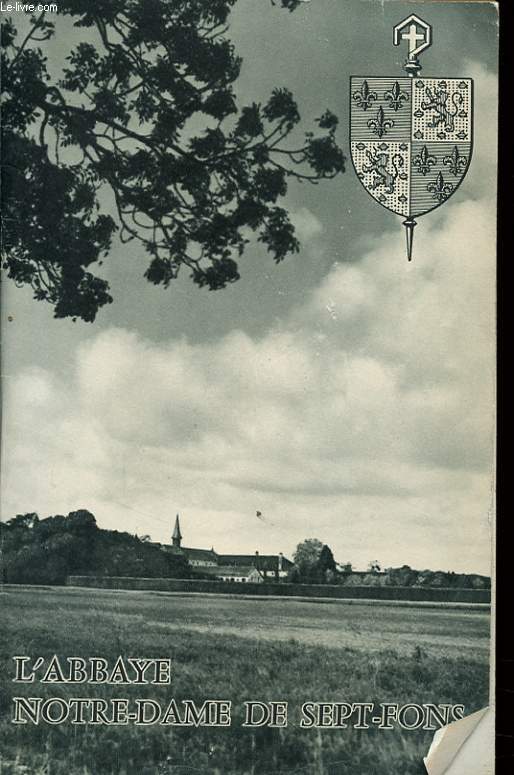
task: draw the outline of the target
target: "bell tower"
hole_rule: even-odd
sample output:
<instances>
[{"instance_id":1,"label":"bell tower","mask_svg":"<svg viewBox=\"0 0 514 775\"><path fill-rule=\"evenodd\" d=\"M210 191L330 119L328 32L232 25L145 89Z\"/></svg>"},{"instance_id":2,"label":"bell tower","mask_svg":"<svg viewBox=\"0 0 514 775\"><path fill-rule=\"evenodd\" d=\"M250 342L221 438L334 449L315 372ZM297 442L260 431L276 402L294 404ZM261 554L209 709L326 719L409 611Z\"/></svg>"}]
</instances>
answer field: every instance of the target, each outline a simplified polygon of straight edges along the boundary
<instances>
[{"instance_id":1,"label":"bell tower","mask_svg":"<svg viewBox=\"0 0 514 775\"><path fill-rule=\"evenodd\" d=\"M179 548L181 547L181 543L182 537L180 530L179 516L177 513L176 517L174 529L172 536L172 543L174 547Z\"/></svg>"}]
</instances>

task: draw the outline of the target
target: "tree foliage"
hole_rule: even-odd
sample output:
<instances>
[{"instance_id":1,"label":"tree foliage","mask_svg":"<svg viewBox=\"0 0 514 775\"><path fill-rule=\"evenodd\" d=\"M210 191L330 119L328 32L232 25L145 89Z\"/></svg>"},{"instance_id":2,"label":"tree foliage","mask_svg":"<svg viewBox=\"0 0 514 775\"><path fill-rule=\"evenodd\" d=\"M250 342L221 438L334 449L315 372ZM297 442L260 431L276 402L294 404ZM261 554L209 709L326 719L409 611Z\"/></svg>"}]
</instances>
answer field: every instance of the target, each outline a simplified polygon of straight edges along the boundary
<instances>
[{"instance_id":1,"label":"tree foliage","mask_svg":"<svg viewBox=\"0 0 514 775\"><path fill-rule=\"evenodd\" d=\"M5 523L0 523L0 535L2 552L1 573L3 581L10 583L39 584L63 584L70 574L89 575L164 577L188 578L192 573L186 558L162 550L157 546L127 533L98 529L94 515L86 510L78 510L65 516L59 515L41 519L35 513L19 515Z\"/></svg>"},{"instance_id":2,"label":"tree foliage","mask_svg":"<svg viewBox=\"0 0 514 775\"><path fill-rule=\"evenodd\" d=\"M293 557L295 565L294 570L290 573L289 580L294 583L312 583L316 584L331 583L337 583L337 566L332 552L329 546L323 543L318 539L317 538L306 539L298 544Z\"/></svg>"},{"instance_id":3,"label":"tree foliage","mask_svg":"<svg viewBox=\"0 0 514 775\"><path fill-rule=\"evenodd\" d=\"M336 577L336 565L333 554L328 545L323 545L316 565L316 569L320 582L326 582L330 583L334 581Z\"/></svg>"},{"instance_id":4,"label":"tree foliage","mask_svg":"<svg viewBox=\"0 0 514 775\"><path fill-rule=\"evenodd\" d=\"M93 320L99 308L112 300L107 282L92 272L91 266L107 255L116 229L122 242L136 241L150 259L144 276L153 284L168 286L185 265L195 283L215 291L239 279L238 262L252 232L278 262L300 247L287 212L279 203L291 178L313 184L344 171L344 157L334 138L338 118L327 109L317 120L317 130L299 134L300 114L292 94L285 88L274 88L266 102L238 106L234 89L242 63L227 35L229 14L237 0L61 0L58 17L67 17L83 31L83 40L70 51L60 76L51 68L45 53L54 36L63 35L43 13L33 17L28 33L20 35L9 18L2 27L3 211L2 262L8 276L20 285L31 285L35 298L52 303L55 316ZM280 6L294 12L299 0L281 0ZM110 190L114 218L105 190Z\"/></svg>"},{"instance_id":5,"label":"tree foliage","mask_svg":"<svg viewBox=\"0 0 514 775\"><path fill-rule=\"evenodd\" d=\"M293 557L297 573L294 576L292 580L302 583L333 583L336 579L336 564L331 550L328 545L323 544L319 539L311 538L299 543L296 549Z\"/></svg>"},{"instance_id":6,"label":"tree foliage","mask_svg":"<svg viewBox=\"0 0 514 775\"><path fill-rule=\"evenodd\" d=\"M299 569L301 571L313 568L318 562L323 546L322 542L318 539L314 538L306 539L298 544L294 553L293 558L295 564Z\"/></svg>"}]
</instances>

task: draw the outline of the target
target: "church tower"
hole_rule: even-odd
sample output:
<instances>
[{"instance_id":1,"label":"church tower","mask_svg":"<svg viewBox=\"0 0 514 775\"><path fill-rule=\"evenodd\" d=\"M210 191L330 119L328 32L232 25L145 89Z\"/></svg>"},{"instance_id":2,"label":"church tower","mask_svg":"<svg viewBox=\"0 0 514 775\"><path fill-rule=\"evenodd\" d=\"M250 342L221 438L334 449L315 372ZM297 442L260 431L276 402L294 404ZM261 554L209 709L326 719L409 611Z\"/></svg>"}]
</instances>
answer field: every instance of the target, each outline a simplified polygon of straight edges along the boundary
<instances>
[{"instance_id":1,"label":"church tower","mask_svg":"<svg viewBox=\"0 0 514 775\"><path fill-rule=\"evenodd\" d=\"M175 548L180 548L181 544L182 536L180 530L179 516L177 513L176 517L174 530L172 536L172 543Z\"/></svg>"}]
</instances>

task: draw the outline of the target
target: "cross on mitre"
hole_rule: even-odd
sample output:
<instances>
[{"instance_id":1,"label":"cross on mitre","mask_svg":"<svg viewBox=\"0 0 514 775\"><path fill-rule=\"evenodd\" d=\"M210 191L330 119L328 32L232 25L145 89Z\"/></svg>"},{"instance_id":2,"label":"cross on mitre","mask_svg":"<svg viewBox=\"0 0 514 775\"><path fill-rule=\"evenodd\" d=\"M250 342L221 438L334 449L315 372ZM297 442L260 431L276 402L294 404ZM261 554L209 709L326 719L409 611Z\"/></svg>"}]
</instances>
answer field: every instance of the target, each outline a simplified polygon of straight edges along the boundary
<instances>
[{"instance_id":1,"label":"cross on mitre","mask_svg":"<svg viewBox=\"0 0 514 775\"><path fill-rule=\"evenodd\" d=\"M425 41L425 34L417 34L417 27L415 23L414 23L409 26L409 32L401 34L402 39L409 41L409 56L411 56L416 48L416 44L418 40Z\"/></svg>"},{"instance_id":2,"label":"cross on mitre","mask_svg":"<svg viewBox=\"0 0 514 775\"><path fill-rule=\"evenodd\" d=\"M393 28L393 42L396 47L404 40L408 41L409 46L408 53L409 60L414 61L419 53L420 53L431 45L431 26L418 17L414 13Z\"/></svg>"}]
</instances>

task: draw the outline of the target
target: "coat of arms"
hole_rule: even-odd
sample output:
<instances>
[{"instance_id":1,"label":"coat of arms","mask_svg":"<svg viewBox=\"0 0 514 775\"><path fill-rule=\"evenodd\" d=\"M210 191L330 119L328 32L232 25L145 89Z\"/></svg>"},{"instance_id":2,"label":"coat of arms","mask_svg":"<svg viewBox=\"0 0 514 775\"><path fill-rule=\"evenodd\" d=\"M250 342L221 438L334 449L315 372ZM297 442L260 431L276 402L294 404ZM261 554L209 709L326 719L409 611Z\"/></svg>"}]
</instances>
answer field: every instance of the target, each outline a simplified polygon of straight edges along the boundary
<instances>
[{"instance_id":1,"label":"coat of arms","mask_svg":"<svg viewBox=\"0 0 514 775\"><path fill-rule=\"evenodd\" d=\"M353 76L350 80L350 146L354 168L365 189L382 205L393 212L403 216L407 234L407 256L411 261L415 218L441 205L457 190L469 167L472 150L473 81L469 78L441 77L420 77L419 54L431 44L431 26L415 15L411 15L394 27L393 42L398 46L403 39L409 42L409 54L404 66L408 76Z\"/></svg>"}]
</instances>

